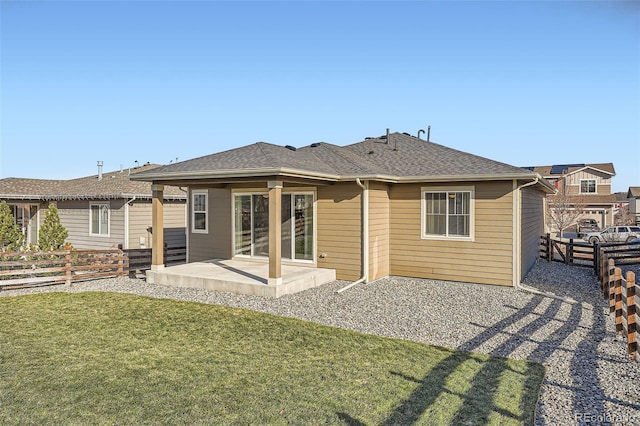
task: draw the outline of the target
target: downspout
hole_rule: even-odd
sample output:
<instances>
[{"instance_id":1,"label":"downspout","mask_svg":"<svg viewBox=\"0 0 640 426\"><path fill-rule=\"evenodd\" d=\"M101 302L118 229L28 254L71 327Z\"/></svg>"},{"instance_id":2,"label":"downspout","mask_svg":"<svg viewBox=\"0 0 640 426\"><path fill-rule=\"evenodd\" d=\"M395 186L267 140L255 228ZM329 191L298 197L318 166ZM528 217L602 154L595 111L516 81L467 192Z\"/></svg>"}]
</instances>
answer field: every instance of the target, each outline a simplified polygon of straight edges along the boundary
<instances>
[{"instance_id":1,"label":"downspout","mask_svg":"<svg viewBox=\"0 0 640 426\"><path fill-rule=\"evenodd\" d=\"M130 203L131 203L136 200L137 197L134 195L130 200L125 203L125 240L123 246L124 249L129 249L129 240L130 236L129 223L129 211Z\"/></svg>"},{"instance_id":2,"label":"downspout","mask_svg":"<svg viewBox=\"0 0 640 426\"><path fill-rule=\"evenodd\" d=\"M363 282L368 282L369 256L369 205L368 182L362 183L360 178L356 178L356 184L362 189L361 200L361 247L362 276L357 280L346 286L336 291L336 293L340 293L354 286Z\"/></svg>"},{"instance_id":3,"label":"downspout","mask_svg":"<svg viewBox=\"0 0 640 426\"><path fill-rule=\"evenodd\" d=\"M186 247L185 256L185 262L189 264L189 226L188 222L189 216L189 196L188 189L183 189L182 187L178 187L178 189L186 194L185 215L185 243Z\"/></svg>"},{"instance_id":4,"label":"downspout","mask_svg":"<svg viewBox=\"0 0 640 426\"><path fill-rule=\"evenodd\" d=\"M520 203L520 193L523 188L537 184L540 180L540 176L536 176L535 180L531 182L517 186L517 181L514 179L514 199L513 203L514 211L513 219L514 227L513 233L514 247L514 258L515 262L513 276L514 287L518 290L562 301L563 302L573 304L579 303L574 298L558 296L552 293L544 292L522 284L519 277L521 256L520 238L518 238L520 230L520 211L519 207Z\"/></svg>"}]
</instances>

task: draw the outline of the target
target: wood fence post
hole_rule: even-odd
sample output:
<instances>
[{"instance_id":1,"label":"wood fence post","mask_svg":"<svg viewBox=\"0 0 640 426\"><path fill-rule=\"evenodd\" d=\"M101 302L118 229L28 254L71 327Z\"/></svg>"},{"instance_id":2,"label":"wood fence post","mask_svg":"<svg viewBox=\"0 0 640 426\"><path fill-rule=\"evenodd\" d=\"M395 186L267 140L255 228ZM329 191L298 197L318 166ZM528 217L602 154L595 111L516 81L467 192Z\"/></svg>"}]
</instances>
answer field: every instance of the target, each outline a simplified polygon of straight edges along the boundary
<instances>
[{"instance_id":1,"label":"wood fence post","mask_svg":"<svg viewBox=\"0 0 640 426\"><path fill-rule=\"evenodd\" d=\"M572 263L573 259L573 247L574 241L573 243L573 238L570 238L570 242L567 244L565 244L565 264L569 264Z\"/></svg>"},{"instance_id":2,"label":"wood fence post","mask_svg":"<svg viewBox=\"0 0 640 426\"><path fill-rule=\"evenodd\" d=\"M118 263L117 277L120 279L124 277L123 259L124 255L122 249L118 249Z\"/></svg>"},{"instance_id":3,"label":"wood fence post","mask_svg":"<svg viewBox=\"0 0 640 426\"><path fill-rule=\"evenodd\" d=\"M604 296L608 299L609 305L609 310L612 314L615 310L615 302L614 298L615 288L615 263L614 259L608 259L608 265L607 282Z\"/></svg>"},{"instance_id":4,"label":"wood fence post","mask_svg":"<svg viewBox=\"0 0 640 426\"><path fill-rule=\"evenodd\" d=\"M548 233L546 234L547 252L547 261L551 261L553 257L552 254L552 249L553 251L550 233Z\"/></svg>"},{"instance_id":5,"label":"wood fence post","mask_svg":"<svg viewBox=\"0 0 640 426\"><path fill-rule=\"evenodd\" d=\"M70 250L66 250L65 257L65 285L69 287L70 287L72 282L71 257L71 252Z\"/></svg>"},{"instance_id":6,"label":"wood fence post","mask_svg":"<svg viewBox=\"0 0 640 426\"><path fill-rule=\"evenodd\" d=\"M635 272L628 271L626 275L627 279L626 295L627 299L626 303L627 311L627 331L628 353L631 361L636 361L638 348L637 337L636 308L636 302L635 298L636 294L635 276Z\"/></svg>"},{"instance_id":7,"label":"wood fence post","mask_svg":"<svg viewBox=\"0 0 640 426\"><path fill-rule=\"evenodd\" d=\"M623 313L622 306L622 272L620 268L615 268L615 284L614 282L615 290L615 321L616 333L618 334L622 333L623 329L622 318Z\"/></svg>"},{"instance_id":8,"label":"wood fence post","mask_svg":"<svg viewBox=\"0 0 640 426\"><path fill-rule=\"evenodd\" d=\"M599 245L597 242L593 247L594 252L593 253L594 272L596 275L598 270L599 264L599 255L600 257Z\"/></svg>"}]
</instances>

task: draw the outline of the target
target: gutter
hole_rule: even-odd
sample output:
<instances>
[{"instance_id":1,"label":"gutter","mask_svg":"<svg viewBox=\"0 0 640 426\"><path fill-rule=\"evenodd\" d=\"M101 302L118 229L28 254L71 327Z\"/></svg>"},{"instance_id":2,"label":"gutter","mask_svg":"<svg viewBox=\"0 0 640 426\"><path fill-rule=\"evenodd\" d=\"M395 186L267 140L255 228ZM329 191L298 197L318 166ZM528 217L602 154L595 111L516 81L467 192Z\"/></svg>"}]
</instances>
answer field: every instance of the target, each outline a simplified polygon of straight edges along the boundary
<instances>
[{"instance_id":1,"label":"gutter","mask_svg":"<svg viewBox=\"0 0 640 426\"><path fill-rule=\"evenodd\" d=\"M361 208L361 221L362 225L361 238L361 251L362 275L359 279L344 287L336 291L336 293L340 293L354 286L363 282L368 282L369 256L369 203L368 182L362 183L360 178L356 178L356 184L362 189Z\"/></svg>"},{"instance_id":2,"label":"gutter","mask_svg":"<svg viewBox=\"0 0 640 426\"><path fill-rule=\"evenodd\" d=\"M401 176L373 173L365 175L341 175L322 173L316 173L307 170L288 168L275 167L271 168L233 169L201 171L181 172L153 173L142 172L129 178L135 181L154 181L159 183L163 181L238 178L257 178L276 175L288 177L321 180L332 182L349 182L357 179L368 181L373 180L394 183L422 183L460 181L480 181L526 179L538 179L538 183L550 190L554 190L551 186L542 181L539 174L531 174L513 173L498 175L493 174L463 175L443 175Z\"/></svg>"},{"instance_id":3,"label":"gutter","mask_svg":"<svg viewBox=\"0 0 640 426\"><path fill-rule=\"evenodd\" d=\"M319 180L336 181L340 179L340 176L331 174L320 173L316 173L304 170L278 167L270 168L232 169L201 171L181 172L152 173L142 172L131 176L129 180L138 181L154 181L158 182L167 180L202 179L236 178L241 177L262 177L280 175L291 177L308 178Z\"/></svg>"},{"instance_id":4,"label":"gutter","mask_svg":"<svg viewBox=\"0 0 640 426\"><path fill-rule=\"evenodd\" d=\"M514 227L513 234L514 246L513 253L514 251L515 267L513 273L513 280L514 286L517 290L558 300L566 303L575 304L579 303L574 298L558 296L552 293L541 291L525 285L521 283L519 278L521 265L521 253L519 233L520 231L520 213L519 209L520 201L520 194L522 189L540 183L541 176L539 174L533 181L517 186L517 181L514 180L514 190L513 202L514 212L513 219Z\"/></svg>"}]
</instances>

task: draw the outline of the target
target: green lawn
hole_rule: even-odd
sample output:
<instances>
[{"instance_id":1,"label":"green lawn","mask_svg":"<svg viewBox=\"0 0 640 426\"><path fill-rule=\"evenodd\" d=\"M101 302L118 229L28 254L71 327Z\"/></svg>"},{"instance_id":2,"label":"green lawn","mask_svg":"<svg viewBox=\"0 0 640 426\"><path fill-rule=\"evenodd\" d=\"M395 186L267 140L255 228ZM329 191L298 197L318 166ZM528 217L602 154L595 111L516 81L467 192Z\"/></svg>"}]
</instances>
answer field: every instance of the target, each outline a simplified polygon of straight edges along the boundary
<instances>
[{"instance_id":1,"label":"green lawn","mask_svg":"<svg viewBox=\"0 0 640 426\"><path fill-rule=\"evenodd\" d=\"M456 351L406 341L373 336L245 310L111 293L51 293L38 295L0 298L0 424L351 424L532 424L535 406L544 371L540 364Z\"/></svg>"}]
</instances>

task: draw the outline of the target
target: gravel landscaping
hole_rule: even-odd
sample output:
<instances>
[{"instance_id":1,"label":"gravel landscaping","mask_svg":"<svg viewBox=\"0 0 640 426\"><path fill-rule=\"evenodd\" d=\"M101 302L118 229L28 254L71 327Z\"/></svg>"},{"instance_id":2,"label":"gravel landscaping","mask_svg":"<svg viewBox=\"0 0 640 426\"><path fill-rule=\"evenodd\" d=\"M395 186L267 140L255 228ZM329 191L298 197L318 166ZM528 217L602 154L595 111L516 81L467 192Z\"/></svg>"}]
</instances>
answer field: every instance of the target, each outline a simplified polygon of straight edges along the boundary
<instances>
[{"instance_id":1,"label":"gravel landscaping","mask_svg":"<svg viewBox=\"0 0 640 426\"><path fill-rule=\"evenodd\" d=\"M507 357L532 360L546 365L546 373L538 403L536 425L574 424L640 424L640 363L628 362L625 342L616 336L614 323L600 294L597 280L590 269L540 261L524 279L524 284L542 291L572 297L578 303L570 303L506 287L394 277L356 286L338 295L335 291L348 283L340 281L277 299L153 285L137 279L107 279L75 284L72 288L56 286L20 290L0 291L0 297L51 291L114 291L244 308L307 320L362 332Z\"/></svg>"}]
</instances>

